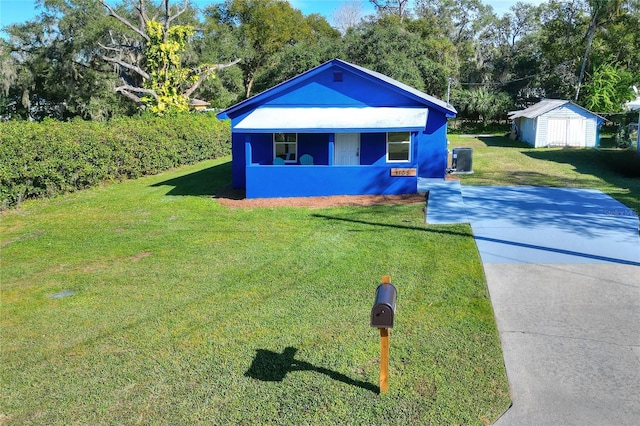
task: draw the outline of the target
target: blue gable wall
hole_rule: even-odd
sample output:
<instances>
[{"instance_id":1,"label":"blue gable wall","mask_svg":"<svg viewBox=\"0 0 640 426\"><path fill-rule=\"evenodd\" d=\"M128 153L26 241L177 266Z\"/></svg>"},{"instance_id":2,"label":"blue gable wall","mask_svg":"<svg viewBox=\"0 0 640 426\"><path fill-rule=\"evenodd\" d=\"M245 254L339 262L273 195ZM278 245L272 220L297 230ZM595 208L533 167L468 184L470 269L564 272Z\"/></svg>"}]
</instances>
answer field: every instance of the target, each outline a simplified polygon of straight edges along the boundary
<instances>
[{"instance_id":1,"label":"blue gable wall","mask_svg":"<svg viewBox=\"0 0 640 426\"><path fill-rule=\"evenodd\" d=\"M379 78L375 73L370 74L358 67L351 68L342 61L332 61L221 112L218 117L232 119L232 161L233 185L237 188L246 188L248 198L322 195L393 194L414 193L417 189L417 177L404 177L390 176L390 168L415 168L419 177L441 178L445 176L447 164L447 143L446 134L447 116L455 116L455 109L443 107L441 100L434 104L420 97L420 93L383 76ZM360 132L360 166L335 166L332 160L334 133L329 131L320 132L311 128L308 133L298 133L298 158L307 153L314 158L314 166L291 165L273 166L273 133L241 133L234 129L236 125L257 108L283 108L326 107L405 107L428 108L427 124L423 130L412 132L412 150L410 163L386 163L386 132L373 129ZM334 81L334 72L342 72L342 81Z\"/></svg>"},{"instance_id":2,"label":"blue gable wall","mask_svg":"<svg viewBox=\"0 0 640 426\"><path fill-rule=\"evenodd\" d=\"M370 106L387 107L385 106L407 107L416 106L423 106L418 102L385 86L362 77L345 71L339 67L335 66L314 76L313 81L305 81L294 85L285 93L264 101L263 106L325 106L329 107L338 106L353 106L357 107ZM334 72L342 71L343 79L340 83L333 80Z\"/></svg>"}]
</instances>

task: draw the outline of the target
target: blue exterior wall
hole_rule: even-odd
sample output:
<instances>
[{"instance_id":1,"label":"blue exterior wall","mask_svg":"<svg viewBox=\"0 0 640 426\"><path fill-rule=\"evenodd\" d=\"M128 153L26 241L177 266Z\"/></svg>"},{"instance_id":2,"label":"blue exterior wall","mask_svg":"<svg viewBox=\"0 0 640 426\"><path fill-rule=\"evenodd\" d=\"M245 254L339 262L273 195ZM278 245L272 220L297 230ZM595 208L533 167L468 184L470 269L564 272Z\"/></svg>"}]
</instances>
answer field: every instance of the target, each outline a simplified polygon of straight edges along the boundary
<instances>
[{"instance_id":1,"label":"blue exterior wall","mask_svg":"<svg viewBox=\"0 0 640 426\"><path fill-rule=\"evenodd\" d=\"M314 165L329 165L328 148L329 134L323 133L306 134L302 133L298 135L298 158L306 154L311 155L314 161ZM271 160L273 157L272 153Z\"/></svg>"},{"instance_id":2,"label":"blue exterior wall","mask_svg":"<svg viewBox=\"0 0 640 426\"><path fill-rule=\"evenodd\" d=\"M233 187L242 189L246 188L245 157L245 134L232 133L232 183Z\"/></svg>"},{"instance_id":3,"label":"blue exterior wall","mask_svg":"<svg viewBox=\"0 0 640 426\"><path fill-rule=\"evenodd\" d=\"M416 146L417 148L417 154L418 176L422 178L445 178L448 160L447 133L447 118L441 114L431 114L430 111L425 131L418 133Z\"/></svg>"},{"instance_id":4,"label":"blue exterior wall","mask_svg":"<svg viewBox=\"0 0 640 426\"><path fill-rule=\"evenodd\" d=\"M417 185L417 176L410 183L411 177L390 177L390 168L417 168L418 177L429 178L444 178L447 166L446 118L440 117L445 126L429 128L423 132L412 132L412 150L410 162L386 162L386 133L362 133L360 145L360 166L329 166L329 144L330 134L298 134L298 158L306 153L314 158L314 166L302 166L298 164L289 164L282 166L273 166L273 135L258 133L249 134L237 133L233 135L232 158L233 187L247 189L247 198L260 198L294 196L331 195L382 194L403 194L415 192ZM298 169L297 172L287 172L277 171L278 168ZM375 183L355 181L348 183L352 180L375 179ZM246 143L250 148L250 160L246 158ZM249 172L254 179L248 180ZM256 166L265 166L257 171ZM282 186L286 179L287 185Z\"/></svg>"},{"instance_id":5,"label":"blue exterior wall","mask_svg":"<svg viewBox=\"0 0 640 426\"><path fill-rule=\"evenodd\" d=\"M387 166L286 166L280 165L267 167L253 166L247 166L246 173L247 177L246 198L255 198L298 197L315 196L344 195L377 195L410 194L417 192L417 177L391 177Z\"/></svg>"},{"instance_id":6,"label":"blue exterior wall","mask_svg":"<svg viewBox=\"0 0 640 426\"><path fill-rule=\"evenodd\" d=\"M385 164L386 156L386 133L362 133L360 139L361 146L360 153L360 165L381 165Z\"/></svg>"}]
</instances>

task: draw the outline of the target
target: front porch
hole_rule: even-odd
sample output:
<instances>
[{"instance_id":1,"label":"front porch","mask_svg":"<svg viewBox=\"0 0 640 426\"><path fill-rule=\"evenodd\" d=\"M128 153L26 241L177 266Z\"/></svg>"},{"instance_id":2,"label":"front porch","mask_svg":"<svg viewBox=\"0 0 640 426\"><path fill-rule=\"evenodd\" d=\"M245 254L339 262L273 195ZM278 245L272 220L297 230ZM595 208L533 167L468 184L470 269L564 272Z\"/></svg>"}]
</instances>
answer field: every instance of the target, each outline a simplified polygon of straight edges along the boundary
<instances>
[{"instance_id":1,"label":"front porch","mask_svg":"<svg viewBox=\"0 0 640 426\"><path fill-rule=\"evenodd\" d=\"M281 165L267 165L251 164L246 167L246 198L295 197L326 196L337 195L376 195L413 194L418 192L417 183L417 176L395 175L388 165L347 166L335 165L297 165L293 166Z\"/></svg>"}]
</instances>

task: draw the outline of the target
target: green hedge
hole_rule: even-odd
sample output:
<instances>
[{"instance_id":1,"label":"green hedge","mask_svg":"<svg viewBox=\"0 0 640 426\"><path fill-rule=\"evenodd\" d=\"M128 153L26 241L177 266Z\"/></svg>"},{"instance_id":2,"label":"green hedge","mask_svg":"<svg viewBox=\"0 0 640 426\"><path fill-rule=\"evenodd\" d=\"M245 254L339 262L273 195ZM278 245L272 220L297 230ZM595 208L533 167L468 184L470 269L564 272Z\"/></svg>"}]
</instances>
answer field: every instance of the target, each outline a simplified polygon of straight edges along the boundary
<instances>
[{"instance_id":1,"label":"green hedge","mask_svg":"<svg viewBox=\"0 0 640 426\"><path fill-rule=\"evenodd\" d=\"M157 173L174 167L230 154L230 127L228 122L221 122L211 114L186 114L174 117L122 118L105 123L81 121L63 122L47 120L40 123L24 122L8 122L0 124L0 210L15 205L28 198L44 197L94 186L106 181L137 177Z\"/></svg>"}]
</instances>

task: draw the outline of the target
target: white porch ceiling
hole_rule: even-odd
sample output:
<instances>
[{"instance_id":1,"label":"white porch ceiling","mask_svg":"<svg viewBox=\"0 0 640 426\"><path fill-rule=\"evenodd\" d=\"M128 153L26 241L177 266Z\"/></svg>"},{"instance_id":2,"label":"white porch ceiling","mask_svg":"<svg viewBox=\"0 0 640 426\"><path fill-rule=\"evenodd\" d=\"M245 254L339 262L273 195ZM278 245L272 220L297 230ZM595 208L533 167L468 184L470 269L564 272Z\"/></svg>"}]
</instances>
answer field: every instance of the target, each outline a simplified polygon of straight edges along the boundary
<instances>
[{"instance_id":1,"label":"white porch ceiling","mask_svg":"<svg viewBox=\"0 0 640 426\"><path fill-rule=\"evenodd\" d=\"M314 107L308 108L292 108L266 107L256 109L234 126L234 130L241 130L257 132L290 131L313 133L331 131L379 131L402 130L421 130L426 127L428 108L397 108L389 107L339 108L335 107L323 108Z\"/></svg>"}]
</instances>

